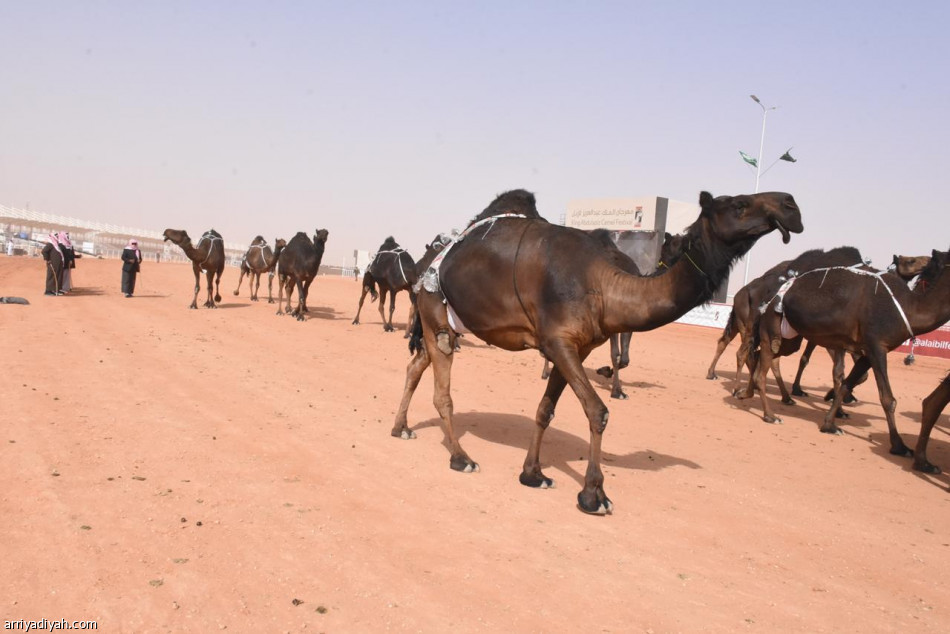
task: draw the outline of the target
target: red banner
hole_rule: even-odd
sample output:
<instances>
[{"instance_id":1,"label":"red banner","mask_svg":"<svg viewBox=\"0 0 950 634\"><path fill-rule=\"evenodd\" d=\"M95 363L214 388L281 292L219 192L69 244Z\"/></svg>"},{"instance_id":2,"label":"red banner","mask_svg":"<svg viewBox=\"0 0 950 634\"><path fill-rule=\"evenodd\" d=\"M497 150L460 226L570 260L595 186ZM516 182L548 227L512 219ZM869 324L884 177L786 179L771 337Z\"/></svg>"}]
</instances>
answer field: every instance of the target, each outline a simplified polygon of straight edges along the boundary
<instances>
[{"instance_id":1,"label":"red banner","mask_svg":"<svg viewBox=\"0 0 950 634\"><path fill-rule=\"evenodd\" d=\"M950 324L946 324L931 332L916 338L916 343L913 349L914 355L931 356L946 358L950 358ZM895 350L905 354L911 352L910 340L907 340Z\"/></svg>"}]
</instances>

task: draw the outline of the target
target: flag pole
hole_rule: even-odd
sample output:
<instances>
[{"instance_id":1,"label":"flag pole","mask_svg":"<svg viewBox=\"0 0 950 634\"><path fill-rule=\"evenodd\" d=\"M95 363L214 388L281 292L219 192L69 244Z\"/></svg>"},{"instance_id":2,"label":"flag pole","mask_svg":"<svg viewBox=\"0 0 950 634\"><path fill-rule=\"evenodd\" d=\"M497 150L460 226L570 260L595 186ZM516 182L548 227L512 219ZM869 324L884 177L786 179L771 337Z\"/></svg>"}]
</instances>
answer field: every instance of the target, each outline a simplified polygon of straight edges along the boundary
<instances>
[{"instance_id":1,"label":"flag pole","mask_svg":"<svg viewBox=\"0 0 950 634\"><path fill-rule=\"evenodd\" d=\"M754 193L757 194L759 190L759 183L761 172L762 159L764 148L764 141L766 126L767 115L770 110L775 110L779 106L767 107L762 103L755 94L749 96L761 107L763 112L761 133L760 138L760 148L758 156L756 160L756 175ZM745 259L743 285L747 285L749 280L750 252L746 252Z\"/></svg>"}]
</instances>

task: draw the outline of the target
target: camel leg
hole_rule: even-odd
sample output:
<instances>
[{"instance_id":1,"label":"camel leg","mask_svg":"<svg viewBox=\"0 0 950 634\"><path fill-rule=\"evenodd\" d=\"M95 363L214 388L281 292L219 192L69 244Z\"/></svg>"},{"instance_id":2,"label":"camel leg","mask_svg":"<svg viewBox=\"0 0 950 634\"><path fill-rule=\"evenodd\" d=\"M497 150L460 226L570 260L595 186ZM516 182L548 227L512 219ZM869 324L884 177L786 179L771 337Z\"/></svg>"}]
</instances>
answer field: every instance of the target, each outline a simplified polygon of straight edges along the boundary
<instances>
[{"instance_id":1,"label":"camel leg","mask_svg":"<svg viewBox=\"0 0 950 634\"><path fill-rule=\"evenodd\" d=\"M316 276L308 279L304 282L303 289L303 294L302 301L303 305L302 310L305 313L309 313L309 308L307 302L309 295L309 290Z\"/></svg>"},{"instance_id":2,"label":"camel leg","mask_svg":"<svg viewBox=\"0 0 950 634\"><path fill-rule=\"evenodd\" d=\"M275 275L272 271L268 275L268 303L273 305L274 301L272 295L272 286Z\"/></svg>"},{"instance_id":3,"label":"camel leg","mask_svg":"<svg viewBox=\"0 0 950 634\"><path fill-rule=\"evenodd\" d=\"M618 364L617 360L621 354L620 345L620 338L619 334L612 334L609 338L610 362L612 363L608 366L603 366L595 370L597 374L606 378L611 379L614 375L615 368Z\"/></svg>"},{"instance_id":4,"label":"camel leg","mask_svg":"<svg viewBox=\"0 0 950 634\"><path fill-rule=\"evenodd\" d=\"M352 322L352 325L360 325L359 317L365 298L368 293L368 288L365 286L363 286L361 294L359 301L357 313Z\"/></svg>"},{"instance_id":5,"label":"camel leg","mask_svg":"<svg viewBox=\"0 0 950 634\"><path fill-rule=\"evenodd\" d=\"M207 294L207 299L204 305L207 308L216 308L213 298L213 292L214 286L213 282L214 278L214 271L210 270L206 272ZM218 300L220 301L220 296L218 296Z\"/></svg>"},{"instance_id":6,"label":"camel leg","mask_svg":"<svg viewBox=\"0 0 950 634\"><path fill-rule=\"evenodd\" d=\"M706 379L713 380L719 378L715 370L719 359L729 344L735 337L737 333L732 327L732 323L728 323L724 329L717 343L717 349L707 371Z\"/></svg>"},{"instance_id":7,"label":"camel leg","mask_svg":"<svg viewBox=\"0 0 950 634\"><path fill-rule=\"evenodd\" d=\"M389 332L385 316L385 304L388 292L388 290L382 286L382 282L380 282L378 310L384 332Z\"/></svg>"},{"instance_id":8,"label":"camel leg","mask_svg":"<svg viewBox=\"0 0 950 634\"><path fill-rule=\"evenodd\" d=\"M585 476L585 486L578 495L578 506L584 512L601 515L612 512L612 505L603 488L603 474L600 466L602 438L609 417L607 408L598 396L587 378L582 365L582 354L559 341L556 345L545 347L552 358L556 368L556 373L560 373L571 387L581 404L588 419L590 431L590 446L588 466Z\"/></svg>"},{"instance_id":9,"label":"camel leg","mask_svg":"<svg viewBox=\"0 0 950 634\"><path fill-rule=\"evenodd\" d=\"M927 473L936 474L941 473L941 469L928 461L926 456L927 446L931 432L941 413L950 401L950 375L947 376L931 394L924 398L922 405L922 421L920 433L914 454L913 469Z\"/></svg>"},{"instance_id":10,"label":"camel leg","mask_svg":"<svg viewBox=\"0 0 950 634\"><path fill-rule=\"evenodd\" d=\"M189 308L193 309L197 309L197 297L200 291L200 275L201 269L197 263L193 263L193 267L195 278L195 282L194 295L193 300Z\"/></svg>"},{"instance_id":11,"label":"camel leg","mask_svg":"<svg viewBox=\"0 0 950 634\"><path fill-rule=\"evenodd\" d=\"M223 263L216 274L215 285L214 302L219 303L223 300L220 294L220 282L223 272ZM210 289L211 273L209 273L209 293Z\"/></svg>"},{"instance_id":12,"label":"camel leg","mask_svg":"<svg viewBox=\"0 0 950 634\"><path fill-rule=\"evenodd\" d=\"M260 273L253 271L249 280L249 284L251 291L251 295L250 297L251 301L258 301L258 292L260 284Z\"/></svg>"},{"instance_id":13,"label":"camel leg","mask_svg":"<svg viewBox=\"0 0 950 634\"><path fill-rule=\"evenodd\" d=\"M750 384L752 379L752 368L749 359L753 343L753 337L751 333L741 332L741 343L739 348L736 353L737 369L733 391L733 395L736 396L739 394L742 374L742 367L748 364L750 372ZM762 368L768 368L770 365L762 365ZM763 372L763 375L768 373Z\"/></svg>"},{"instance_id":14,"label":"camel leg","mask_svg":"<svg viewBox=\"0 0 950 634\"><path fill-rule=\"evenodd\" d=\"M804 371L810 361L811 354L818 345L809 341L807 344L805 349L800 358L799 364L796 376L793 384L791 393L795 396L807 397L809 395L801 389L801 380Z\"/></svg>"},{"instance_id":15,"label":"camel leg","mask_svg":"<svg viewBox=\"0 0 950 634\"><path fill-rule=\"evenodd\" d=\"M897 403L890 386L887 370L887 350L873 347L867 350L867 355L870 359L879 394L881 404L886 416L891 445L890 454L908 457L914 454L906 445L897 430L894 412L895 412Z\"/></svg>"},{"instance_id":16,"label":"camel leg","mask_svg":"<svg viewBox=\"0 0 950 634\"><path fill-rule=\"evenodd\" d=\"M771 369L782 396L782 403L788 405L795 405L795 401L791 397L785 384L781 374L780 363L780 356L775 356L772 362Z\"/></svg>"},{"instance_id":17,"label":"camel leg","mask_svg":"<svg viewBox=\"0 0 950 634\"><path fill-rule=\"evenodd\" d=\"M298 296L297 308L292 313L298 321L305 321L305 306L306 290L303 283L299 280L297 280L296 285Z\"/></svg>"},{"instance_id":18,"label":"camel leg","mask_svg":"<svg viewBox=\"0 0 950 634\"><path fill-rule=\"evenodd\" d=\"M407 366L405 383L403 396L397 413L391 435L404 439L414 439L417 435L408 427L407 415L410 402L425 370L429 367L430 361L424 345L423 345L412 358Z\"/></svg>"},{"instance_id":19,"label":"camel leg","mask_svg":"<svg viewBox=\"0 0 950 634\"><path fill-rule=\"evenodd\" d=\"M755 379L760 395L763 411L763 420L768 423L782 423L782 419L774 415L771 409L766 393L766 381L768 368L772 366L772 361L777 358L776 351L772 348L770 339L767 340L763 332L757 363L757 371L752 372ZM752 389L748 389L747 393L751 396ZM752 379L750 377L750 388Z\"/></svg>"},{"instance_id":20,"label":"camel leg","mask_svg":"<svg viewBox=\"0 0 950 634\"><path fill-rule=\"evenodd\" d=\"M833 362L833 372L834 396L831 408L826 414L823 424L820 429L821 432L839 435L843 433L836 425L834 421L836 413L840 407L846 390L844 383L844 351L840 349L828 350L832 356Z\"/></svg>"},{"instance_id":21,"label":"camel leg","mask_svg":"<svg viewBox=\"0 0 950 634\"><path fill-rule=\"evenodd\" d=\"M239 294L241 285L245 275L248 273L242 265L240 272L237 288L233 291L233 295L238 296ZM249 282L250 284L250 279Z\"/></svg>"},{"instance_id":22,"label":"camel leg","mask_svg":"<svg viewBox=\"0 0 950 634\"><path fill-rule=\"evenodd\" d=\"M387 332L393 332L395 331L394 327L392 323L393 314L394 314L397 291L393 290L390 294L390 298L389 311L387 323Z\"/></svg>"},{"instance_id":23,"label":"camel leg","mask_svg":"<svg viewBox=\"0 0 950 634\"><path fill-rule=\"evenodd\" d=\"M632 337L632 332L627 332L619 334L619 354L612 355L613 371L613 381L611 394L611 398L625 400L628 398L627 394L623 391L620 378L619 370L629 366L629 348Z\"/></svg>"},{"instance_id":24,"label":"camel leg","mask_svg":"<svg viewBox=\"0 0 950 634\"><path fill-rule=\"evenodd\" d=\"M548 380L545 392L539 405L536 413L534 433L530 444L519 480L522 485L537 488L551 488L555 487L553 479L547 477L542 473L540 465L540 447L544 433L554 416L556 405L567 383L563 376L555 367Z\"/></svg>"}]
</instances>

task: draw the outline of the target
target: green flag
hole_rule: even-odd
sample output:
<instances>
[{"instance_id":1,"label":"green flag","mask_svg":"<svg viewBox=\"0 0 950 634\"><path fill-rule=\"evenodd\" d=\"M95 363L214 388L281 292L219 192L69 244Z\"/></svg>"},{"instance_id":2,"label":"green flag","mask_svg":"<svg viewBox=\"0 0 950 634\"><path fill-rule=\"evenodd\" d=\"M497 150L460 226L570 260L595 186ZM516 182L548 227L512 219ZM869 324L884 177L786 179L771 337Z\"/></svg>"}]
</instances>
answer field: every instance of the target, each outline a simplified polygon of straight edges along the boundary
<instances>
[{"instance_id":1,"label":"green flag","mask_svg":"<svg viewBox=\"0 0 950 634\"><path fill-rule=\"evenodd\" d=\"M790 154L791 147L790 149L784 153L780 158L780 160L782 160L793 163L797 161L797 159L793 158Z\"/></svg>"},{"instance_id":2,"label":"green flag","mask_svg":"<svg viewBox=\"0 0 950 634\"><path fill-rule=\"evenodd\" d=\"M753 166L753 167L757 167L758 165L757 159L753 158L744 152L739 149L739 153L743 161Z\"/></svg>"}]
</instances>

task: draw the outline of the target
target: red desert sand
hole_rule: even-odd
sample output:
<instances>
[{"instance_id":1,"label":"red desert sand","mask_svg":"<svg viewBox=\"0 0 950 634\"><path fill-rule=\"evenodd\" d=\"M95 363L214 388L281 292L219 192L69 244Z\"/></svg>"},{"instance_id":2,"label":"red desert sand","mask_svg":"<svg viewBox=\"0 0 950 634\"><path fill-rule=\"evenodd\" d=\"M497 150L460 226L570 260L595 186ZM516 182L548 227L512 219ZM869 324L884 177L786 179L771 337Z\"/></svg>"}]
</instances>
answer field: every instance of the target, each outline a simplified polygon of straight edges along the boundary
<instances>
[{"instance_id":1,"label":"red desert sand","mask_svg":"<svg viewBox=\"0 0 950 634\"><path fill-rule=\"evenodd\" d=\"M887 429L873 380L860 386L842 437L817 431L827 406L817 395L775 408L784 425L765 424L757 398L739 403L730 396L736 342L720 360L718 382L704 379L719 331L676 324L634 337L624 384L630 400L610 401L608 383L593 372L607 361L607 346L593 352L585 367L611 411L604 442L605 488L616 506L611 516L589 517L575 508L588 454L589 431L575 396L566 391L541 451L542 461L557 488L534 491L517 483L544 385L539 354L504 352L467 337L455 361L452 386L460 441L482 470L469 475L451 471L427 372L409 412L417 440L390 437L410 355L402 335L409 299L399 296L394 333L384 333L374 304L364 307L362 326L351 326L361 288L352 278L318 277L312 286L306 322L275 316L276 306L232 295L239 271L225 269L220 309L189 310L194 280L190 264L144 264L134 299L121 296L119 261L81 259L73 277L78 290L66 297L43 297L43 261L0 256L0 295L27 297L32 305L0 305L3 436L0 440L0 510L4 519L1 596L3 620L92 620L107 632L311 631L724 632L950 632L950 476L914 473L910 459L890 456ZM889 360L900 430L911 447L919 433L921 401L947 373L949 361L921 356L908 368L895 352ZM803 387L820 396L830 387L830 361L819 351L806 371ZM945 412L932 434L929 459L950 472L950 440ZM785 359L787 378L798 359Z\"/></svg>"}]
</instances>

